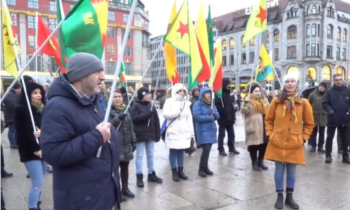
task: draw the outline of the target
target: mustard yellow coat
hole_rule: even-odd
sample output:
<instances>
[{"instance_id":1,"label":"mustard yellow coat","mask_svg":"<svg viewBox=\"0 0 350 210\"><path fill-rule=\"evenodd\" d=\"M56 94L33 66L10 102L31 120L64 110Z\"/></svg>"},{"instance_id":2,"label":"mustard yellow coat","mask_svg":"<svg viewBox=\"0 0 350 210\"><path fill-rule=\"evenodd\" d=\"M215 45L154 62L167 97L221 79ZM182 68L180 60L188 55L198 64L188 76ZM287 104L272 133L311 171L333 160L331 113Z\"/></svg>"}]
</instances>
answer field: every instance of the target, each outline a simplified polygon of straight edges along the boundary
<instances>
[{"instance_id":1,"label":"mustard yellow coat","mask_svg":"<svg viewBox=\"0 0 350 210\"><path fill-rule=\"evenodd\" d=\"M283 115L283 103L278 98L274 98L272 101L265 119L265 127L267 136L269 136L269 141L265 155L265 159L286 163L290 163L302 165L305 165L304 142L309 139L315 125L314 121L312 108L308 100L299 98L295 99L295 103L297 119L295 123L295 118L290 111L286 110L284 118Z\"/></svg>"}]
</instances>

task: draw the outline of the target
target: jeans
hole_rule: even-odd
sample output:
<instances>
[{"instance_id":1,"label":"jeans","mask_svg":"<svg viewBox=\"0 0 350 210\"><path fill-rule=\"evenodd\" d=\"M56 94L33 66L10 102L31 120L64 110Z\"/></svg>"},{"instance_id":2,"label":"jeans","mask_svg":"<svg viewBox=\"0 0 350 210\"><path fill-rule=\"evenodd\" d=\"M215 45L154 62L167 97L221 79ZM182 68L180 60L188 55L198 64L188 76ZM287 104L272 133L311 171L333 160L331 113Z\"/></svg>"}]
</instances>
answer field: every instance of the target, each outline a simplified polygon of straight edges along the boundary
<instances>
[{"instance_id":1,"label":"jeans","mask_svg":"<svg viewBox=\"0 0 350 210\"><path fill-rule=\"evenodd\" d=\"M252 145L248 147L248 150L250 154L252 162L253 161L257 161L257 159L262 160L264 159L265 152L266 150L267 144L262 144L258 145ZM259 152L259 155L256 154Z\"/></svg>"},{"instance_id":2,"label":"jeans","mask_svg":"<svg viewBox=\"0 0 350 210\"><path fill-rule=\"evenodd\" d=\"M171 166L172 169L176 169L178 167L183 167L184 165L184 157L185 151L181 149L177 150L179 149L170 149L169 154L169 158Z\"/></svg>"},{"instance_id":3,"label":"jeans","mask_svg":"<svg viewBox=\"0 0 350 210\"><path fill-rule=\"evenodd\" d=\"M275 181L276 192L283 192L284 177L284 173L286 169L287 171L287 188L292 189L294 189L296 178L296 164L286 163L279 162L275 162L275 173L274 177Z\"/></svg>"},{"instance_id":4,"label":"jeans","mask_svg":"<svg viewBox=\"0 0 350 210\"><path fill-rule=\"evenodd\" d=\"M208 167L208 162L211 149L212 145L213 144L205 144L201 145L202 150L202 154L201 155L199 167L202 168Z\"/></svg>"},{"instance_id":5,"label":"jeans","mask_svg":"<svg viewBox=\"0 0 350 210\"><path fill-rule=\"evenodd\" d=\"M154 172L154 166L153 168L154 160L154 144L155 144L153 140L151 140L144 142L136 143L136 159L135 163L136 167L136 173L138 174L142 174L142 163L145 149L146 149L147 161L148 173L151 174Z\"/></svg>"},{"instance_id":6,"label":"jeans","mask_svg":"<svg viewBox=\"0 0 350 210\"><path fill-rule=\"evenodd\" d=\"M317 133L319 134L318 147L319 151L321 149L323 149L324 141L325 127L317 126L315 126L312 133L309 142L310 140L310 146L311 144L313 148L316 148L317 144Z\"/></svg>"},{"instance_id":7,"label":"jeans","mask_svg":"<svg viewBox=\"0 0 350 210\"><path fill-rule=\"evenodd\" d=\"M8 129L9 127L8 134L8 138L11 146L17 146L16 137L16 128L14 123L10 123L9 125L8 123Z\"/></svg>"},{"instance_id":8,"label":"jeans","mask_svg":"<svg viewBox=\"0 0 350 210\"><path fill-rule=\"evenodd\" d=\"M233 125L228 125L222 126L224 125L219 125L219 129L218 144L218 150L224 150L224 143L225 133L227 130L228 136L228 146L229 150L233 150L234 146L235 139L235 135Z\"/></svg>"},{"instance_id":9,"label":"jeans","mask_svg":"<svg viewBox=\"0 0 350 210\"><path fill-rule=\"evenodd\" d=\"M326 155L331 155L332 152L333 140L335 133L336 128L340 134L341 138L341 144L343 152L343 158L347 158L348 156L348 141L347 139L349 126L344 126L340 125L337 127L328 127L327 130L326 150Z\"/></svg>"},{"instance_id":10,"label":"jeans","mask_svg":"<svg viewBox=\"0 0 350 210\"><path fill-rule=\"evenodd\" d=\"M30 161L24 162L24 164L30 176L31 180L31 187L30 189L28 198L29 208L37 208L37 205L40 200L43 184L45 171L46 173L47 164L45 161L41 160L34 160Z\"/></svg>"}]
</instances>

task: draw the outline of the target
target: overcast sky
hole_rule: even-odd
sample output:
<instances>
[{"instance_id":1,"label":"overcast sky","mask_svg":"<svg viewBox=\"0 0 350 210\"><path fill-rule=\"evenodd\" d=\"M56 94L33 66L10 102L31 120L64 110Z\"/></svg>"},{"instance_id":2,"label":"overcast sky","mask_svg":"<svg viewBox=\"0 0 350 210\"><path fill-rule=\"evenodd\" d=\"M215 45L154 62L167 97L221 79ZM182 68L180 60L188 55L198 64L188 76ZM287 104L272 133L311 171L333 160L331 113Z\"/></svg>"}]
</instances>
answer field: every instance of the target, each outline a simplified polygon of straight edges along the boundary
<instances>
[{"instance_id":1,"label":"overcast sky","mask_svg":"<svg viewBox=\"0 0 350 210\"><path fill-rule=\"evenodd\" d=\"M150 33L154 36L165 34L170 16L171 11L174 1L175 0L141 0L145 5L145 11L149 11L150 21ZM208 6L209 5L211 6L212 18L237 10L253 5L257 0L203 0L205 16L207 16ZM201 0L189 0L190 14L195 21L198 17L199 8ZM184 0L176 0L177 6L178 11Z\"/></svg>"}]
</instances>

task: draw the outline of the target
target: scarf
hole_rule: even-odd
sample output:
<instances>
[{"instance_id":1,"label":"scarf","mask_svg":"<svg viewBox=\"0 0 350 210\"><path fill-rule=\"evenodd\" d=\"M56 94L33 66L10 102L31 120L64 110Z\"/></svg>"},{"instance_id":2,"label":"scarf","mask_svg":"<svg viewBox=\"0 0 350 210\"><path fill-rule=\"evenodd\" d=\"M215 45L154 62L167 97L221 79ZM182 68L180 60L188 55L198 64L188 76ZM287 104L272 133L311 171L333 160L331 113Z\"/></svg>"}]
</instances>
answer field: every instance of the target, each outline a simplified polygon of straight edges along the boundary
<instances>
[{"instance_id":1,"label":"scarf","mask_svg":"<svg viewBox=\"0 0 350 210\"><path fill-rule=\"evenodd\" d=\"M288 111L292 113L292 114L295 118L295 122L296 124L298 120L297 117L295 103L295 99L298 98L298 93L293 93L295 94L287 94L287 97L285 101L284 100L283 111L283 118L285 115L285 113L288 108Z\"/></svg>"},{"instance_id":2,"label":"scarf","mask_svg":"<svg viewBox=\"0 0 350 210\"><path fill-rule=\"evenodd\" d=\"M254 107L256 111L262 114L262 115L266 115L267 109L268 109L267 105L266 100L263 96L259 97L255 97L251 95L250 100L250 101Z\"/></svg>"},{"instance_id":3,"label":"scarf","mask_svg":"<svg viewBox=\"0 0 350 210\"><path fill-rule=\"evenodd\" d=\"M203 98L203 102L206 104L211 105L211 99L207 99Z\"/></svg>"},{"instance_id":4,"label":"scarf","mask_svg":"<svg viewBox=\"0 0 350 210\"><path fill-rule=\"evenodd\" d=\"M123 102L122 104L117 106L115 105L113 105L115 109L119 110L120 111L124 111L125 109L125 105Z\"/></svg>"},{"instance_id":5,"label":"scarf","mask_svg":"<svg viewBox=\"0 0 350 210\"><path fill-rule=\"evenodd\" d=\"M37 113L42 114L42 113L44 106L44 105L41 100L32 100L31 104L36 108Z\"/></svg>"}]
</instances>

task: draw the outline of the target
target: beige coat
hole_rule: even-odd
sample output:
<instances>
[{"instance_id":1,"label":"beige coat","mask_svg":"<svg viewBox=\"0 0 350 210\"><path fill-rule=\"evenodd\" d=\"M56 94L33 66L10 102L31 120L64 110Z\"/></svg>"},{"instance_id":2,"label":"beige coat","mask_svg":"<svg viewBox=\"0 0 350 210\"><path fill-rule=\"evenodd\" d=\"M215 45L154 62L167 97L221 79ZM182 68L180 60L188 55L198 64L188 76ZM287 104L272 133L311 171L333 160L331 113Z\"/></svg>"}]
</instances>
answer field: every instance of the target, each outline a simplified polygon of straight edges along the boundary
<instances>
[{"instance_id":1,"label":"beige coat","mask_svg":"<svg viewBox=\"0 0 350 210\"><path fill-rule=\"evenodd\" d=\"M245 107L244 102L241 111L244 117L246 139L246 142L247 146L263 144L266 137L264 137L264 124L263 115L255 110L254 106L249 102L248 103Z\"/></svg>"}]
</instances>

